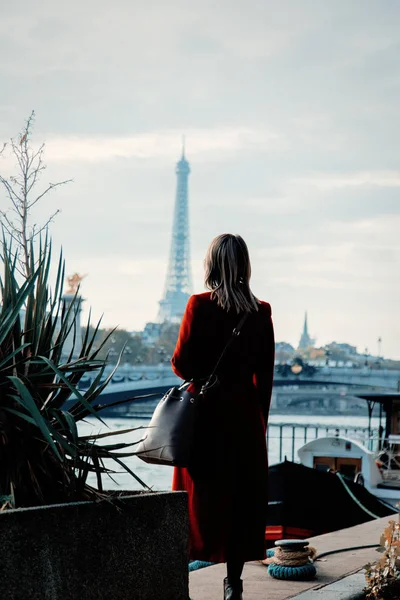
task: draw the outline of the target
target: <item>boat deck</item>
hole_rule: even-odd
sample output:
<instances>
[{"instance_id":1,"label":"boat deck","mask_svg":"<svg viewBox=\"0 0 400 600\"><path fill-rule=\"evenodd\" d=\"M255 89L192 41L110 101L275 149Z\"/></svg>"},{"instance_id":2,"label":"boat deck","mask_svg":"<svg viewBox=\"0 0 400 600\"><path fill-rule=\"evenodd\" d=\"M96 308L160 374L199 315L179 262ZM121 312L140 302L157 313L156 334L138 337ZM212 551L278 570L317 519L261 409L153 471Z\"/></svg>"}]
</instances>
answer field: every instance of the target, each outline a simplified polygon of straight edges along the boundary
<instances>
[{"instance_id":1,"label":"boat deck","mask_svg":"<svg viewBox=\"0 0 400 600\"><path fill-rule=\"evenodd\" d=\"M328 585L362 569L367 563L376 560L379 556L375 549L364 549L330 555L316 562L317 577L314 581L302 582L275 580L268 576L266 567L260 563L252 562L246 564L243 572L244 590L243 596L245 600L284 600L295 597L308 590L321 590ZM391 517L386 517L346 529L315 537L310 539L310 544L315 547L319 553L347 547L371 544L378 544L386 523L391 520L397 520L396 514ZM223 596L223 579L226 575L225 565L219 564L190 573L190 596L192 600L220 600ZM327 591L327 597L331 598L331 594Z\"/></svg>"}]
</instances>

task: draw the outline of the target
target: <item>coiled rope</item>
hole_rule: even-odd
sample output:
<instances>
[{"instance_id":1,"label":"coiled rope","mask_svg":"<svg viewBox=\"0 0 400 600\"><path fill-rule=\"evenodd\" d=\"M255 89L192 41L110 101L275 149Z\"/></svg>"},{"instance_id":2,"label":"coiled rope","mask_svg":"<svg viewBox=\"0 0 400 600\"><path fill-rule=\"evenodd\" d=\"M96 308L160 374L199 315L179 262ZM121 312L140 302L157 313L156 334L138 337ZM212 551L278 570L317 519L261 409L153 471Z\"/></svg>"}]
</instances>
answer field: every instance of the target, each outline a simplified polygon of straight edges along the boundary
<instances>
[{"instance_id":1,"label":"coiled rope","mask_svg":"<svg viewBox=\"0 0 400 600\"><path fill-rule=\"evenodd\" d=\"M277 548L268 550L266 559L261 562L268 566L268 573L271 577L279 579L298 580L305 580L312 579L316 574L316 569L313 563L317 554L316 548L308 547L308 542L299 540L298 541L282 540L276 542Z\"/></svg>"},{"instance_id":2,"label":"coiled rope","mask_svg":"<svg viewBox=\"0 0 400 600\"><path fill-rule=\"evenodd\" d=\"M260 562L268 567L268 574L275 578L286 579L304 580L312 578L316 575L316 570L311 561L317 561L324 557L339 553L372 548L379 548L380 544L370 544L339 548L332 550L323 552L318 554L315 548L311 547L307 548L294 550L290 552L279 547L279 542L277 542L278 546L276 549L267 549L267 558ZM303 560L303 565L299 564L300 560ZM305 540L304 544L309 544ZM306 553L308 562L306 562ZM284 543L288 544L289 540Z\"/></svg>"},{"instance_id":3,"label":"coiled rope","mask_svg":"<svg viewBox=\"0 0 400 600\"><path fill-rule=\"evenodd\" d=\"M275 549L267 551L267 558L264 562L264 564L278 564L284 566L302 566L314 561L318 551L313 547L309 546L301 550L293 551L284 550L279 546Z\"/></svg>"}]
</instances>

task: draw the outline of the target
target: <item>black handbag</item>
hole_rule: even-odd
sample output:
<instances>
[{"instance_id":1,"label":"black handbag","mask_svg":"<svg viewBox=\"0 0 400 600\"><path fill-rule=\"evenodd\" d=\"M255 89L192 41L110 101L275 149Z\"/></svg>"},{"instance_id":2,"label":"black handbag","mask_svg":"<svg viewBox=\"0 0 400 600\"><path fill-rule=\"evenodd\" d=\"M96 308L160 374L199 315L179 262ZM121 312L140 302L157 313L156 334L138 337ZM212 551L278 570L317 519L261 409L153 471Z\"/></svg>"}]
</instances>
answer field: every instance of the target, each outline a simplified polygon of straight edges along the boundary
<instances>
[{"instance_id":1,"label":"black handbag","mask_svg":"<svg viewBox=\"0 0 400 600\"><path fill-rule=\"evenodd\" d=\"M179 387L173 387L161 399L154 412L145 437L140 443L136 453L139 458L148 463L184 467L189 466L192 453L196 419L203 398L211 389L215 389L219 383L216 372L226 352L232 343L239 335L248 313L245 314L233 331L218 360L214 369L201 388L200 392L194 393L186 388L194 381L186 381Z\"/></svg>"}]
</instances>

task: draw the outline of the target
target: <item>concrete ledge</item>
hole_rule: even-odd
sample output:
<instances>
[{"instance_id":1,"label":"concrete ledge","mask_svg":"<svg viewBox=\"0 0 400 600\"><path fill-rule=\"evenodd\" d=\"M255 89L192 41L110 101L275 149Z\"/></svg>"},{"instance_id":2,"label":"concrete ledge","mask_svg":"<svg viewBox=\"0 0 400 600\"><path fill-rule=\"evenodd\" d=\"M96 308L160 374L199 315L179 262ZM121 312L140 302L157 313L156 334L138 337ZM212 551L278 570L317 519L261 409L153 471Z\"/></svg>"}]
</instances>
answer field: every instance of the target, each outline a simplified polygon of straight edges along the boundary
<instances>
[{"instance_id":1,"label":"concrete ledge","mask_svg":"<svg viewBox=\"0 0 400 600\"><path fill-rule=\"evenodd\" d=\"M3 511L0 515L0 596L3 600L188 600L188 573L187 560L188 526L187 496L185 492L138 494L99 503L85 502Z\"/></svg>"}]
</instances>

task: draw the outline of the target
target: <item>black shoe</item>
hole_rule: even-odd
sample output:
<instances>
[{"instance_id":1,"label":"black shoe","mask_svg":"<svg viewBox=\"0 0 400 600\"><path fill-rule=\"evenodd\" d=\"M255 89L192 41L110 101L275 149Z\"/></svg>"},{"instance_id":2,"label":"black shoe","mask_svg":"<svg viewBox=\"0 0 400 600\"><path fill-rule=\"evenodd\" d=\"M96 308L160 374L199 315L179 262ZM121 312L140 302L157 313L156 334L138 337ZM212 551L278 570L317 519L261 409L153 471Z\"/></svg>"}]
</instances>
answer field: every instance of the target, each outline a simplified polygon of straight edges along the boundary
<instances>
[{"instance_id":1,"label":"black shoe","mask_svg":"<svg viewBox=\"0 0 400 600\"><path fill-rule=\"evenodd\" d=\"M243 593L243 584L241 579L234 582L230 582L227 577L224 580L224 600L243 600L242 591Z\"/></svg>"}]
</instances>

